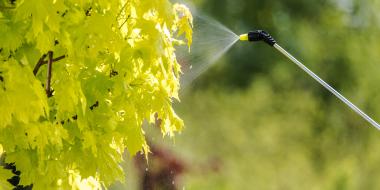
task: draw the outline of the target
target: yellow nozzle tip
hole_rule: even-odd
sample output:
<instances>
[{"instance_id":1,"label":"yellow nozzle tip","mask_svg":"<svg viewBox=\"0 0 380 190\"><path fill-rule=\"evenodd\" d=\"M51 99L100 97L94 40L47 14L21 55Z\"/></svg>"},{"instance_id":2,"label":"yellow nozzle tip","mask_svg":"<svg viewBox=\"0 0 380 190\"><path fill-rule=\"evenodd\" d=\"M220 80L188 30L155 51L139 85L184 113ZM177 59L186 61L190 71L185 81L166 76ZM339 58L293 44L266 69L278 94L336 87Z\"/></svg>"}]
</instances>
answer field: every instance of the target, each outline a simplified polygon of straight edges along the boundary
<instances>
[{"instance_id":1,"label":"yellow nozzle tip","mask_svg":"<svg viewBox=\"0 0 380 190\"><path fill-rule=\"evenodd\" d=\"M239 39L242 41L248 41L248 34L244 34L240 35Z\"/></svg>"}]
</instances>

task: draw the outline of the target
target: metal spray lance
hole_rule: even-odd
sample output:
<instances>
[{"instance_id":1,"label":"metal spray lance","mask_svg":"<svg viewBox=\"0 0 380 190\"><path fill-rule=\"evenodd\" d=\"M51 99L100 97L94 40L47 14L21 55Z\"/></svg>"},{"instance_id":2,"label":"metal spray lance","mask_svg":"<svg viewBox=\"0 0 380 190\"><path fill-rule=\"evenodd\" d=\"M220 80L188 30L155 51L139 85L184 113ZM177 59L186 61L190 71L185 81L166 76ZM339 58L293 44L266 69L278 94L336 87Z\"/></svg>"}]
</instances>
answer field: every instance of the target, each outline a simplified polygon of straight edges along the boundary
<instances>
[{"instance_id":1,"label":"metal spray lance","mask_svg":"<svg viewBox=\"0 0 380 190\"><path fill-rule=\"evenodd\" d=\"M243 41L251 41L249 42L263 41L277 50L284 55L304 71L324 87L333 94L344 103L348 106L359 115L379 130L380 130L380 125L360 109L337 91L313 72L284 49L279 45L278 44L271 35L266 32L262 30L255 30L257 31L253 31L246 34L240 35L240 40Z\"/></svg>"}]
</instances>

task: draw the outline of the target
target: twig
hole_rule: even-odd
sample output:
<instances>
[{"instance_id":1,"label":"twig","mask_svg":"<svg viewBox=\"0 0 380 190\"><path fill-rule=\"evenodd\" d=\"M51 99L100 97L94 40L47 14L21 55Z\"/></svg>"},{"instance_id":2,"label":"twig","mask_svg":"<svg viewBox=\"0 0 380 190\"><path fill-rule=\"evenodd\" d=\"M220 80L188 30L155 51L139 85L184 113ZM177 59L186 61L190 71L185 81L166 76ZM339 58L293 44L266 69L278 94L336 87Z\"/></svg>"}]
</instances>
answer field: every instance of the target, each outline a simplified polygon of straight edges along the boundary
<instances>
[{"instance_id":1,"label":"twig","mask_svg":"<svg viewBox=\"0 0 380 190\"><path fill-rule=\"evenodd\" d=\"M61 60L65 58L67 56L63 55L59 57L53 59L53 62L56 62ZM43 61L42 65L46 64L49 62L47 61Z\"/></svg>"},{"instance_id":2,"label":"twig","mask_svg":"<svg viewBox=\"0 0 380 190\"><path fill-rule=\"evenodd\" d=\"M129 2L129 0L127 0L125 4L124 4L120 10L119 14L117 15L116 19L118 19L121 14L122 14L122 12Z\"/></svg>"},{"instance_id":3,"label":"twig","mask_svg":"<svg viewBox=\"0 0 380 190\"><path fill-rule=\"evenodd\" d=\"M48 61L44 61L44 59L45 59L47 55L45 53L40 59L35 67L33 71L34 75L37 75L39 68L44 65L48 63ZM53 58L53 62L56 62L61 60L65 58L67 56L63 55L61 56L54 59Z\"/></svg>"},{"instance_id":4,"label":"twig","mask_svg":"<svg viewBox=\"0 0 380 190\"><path fill-rule=\"evenodd\" d=\"M128 15L128 16L125 20L119 27L120 30L126 22L130 19L131 15Z\"/></svg>"},{"instance_id":5,"label":"twig","mask_svg":"<svg viewBox=\"0 0 380 190\"><path fill-rule=\"evenodd\" d=\"M53 58L53 53L54 52L50 51L48 53L49 58L47 59L49 59L47 65L48 63L47 70L47 76L46 89L46 93L48 97L51 97L52 96L51 87L52 70Z\"/></svg>"},{"instance_id":6,"label":"twig","mask_svg":"<svg viewBox=\"0 0 380 190\"><path fill-rule=\"evenodd\" d=\"M44 63L44 59L45 59L47 55L45 53L44 56L43 54L41 58L40 58L33 71L33 74L36 75L39 69Z\"/></svg>"},{"instance_id":7,"label":"twig","mask_svg":"<svg viewBox=\"0 0 380 190\"><path fill-rule=\"evenodd\" d=\"M49 50L48 54L45 54L41 57L33 70L33 74L36 76L41 66L42 66L45 64L47 64L47 76L46 89L46 93L48 97L52 97L53 93L53 92L51 89L52 68L52 64L65 58L66 56L67 55L63 55L54 59L53 56L53 52ZM48 55L48 59L46 62L45 59Z\"/></svg>"}]
</instances>

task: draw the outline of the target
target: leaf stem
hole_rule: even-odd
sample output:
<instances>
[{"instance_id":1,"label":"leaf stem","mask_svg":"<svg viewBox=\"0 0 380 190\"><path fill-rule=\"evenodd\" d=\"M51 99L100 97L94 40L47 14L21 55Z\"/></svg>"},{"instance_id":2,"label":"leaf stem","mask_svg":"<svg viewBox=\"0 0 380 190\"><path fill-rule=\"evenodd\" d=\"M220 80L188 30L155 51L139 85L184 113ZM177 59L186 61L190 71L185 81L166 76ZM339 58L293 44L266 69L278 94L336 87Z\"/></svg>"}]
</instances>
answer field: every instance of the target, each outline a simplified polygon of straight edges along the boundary
<instances>
[{"instance_id":1,"label":"leaf stem","mask_svg":"<svg viewBox=\"0 0 380 190\"><path fill-rule=\"evenodd\" d=\"M128 15L128 16L125 20L119 27L120 30L129 19L130 19L131 15Z\"/></svg>"}]
</instances>

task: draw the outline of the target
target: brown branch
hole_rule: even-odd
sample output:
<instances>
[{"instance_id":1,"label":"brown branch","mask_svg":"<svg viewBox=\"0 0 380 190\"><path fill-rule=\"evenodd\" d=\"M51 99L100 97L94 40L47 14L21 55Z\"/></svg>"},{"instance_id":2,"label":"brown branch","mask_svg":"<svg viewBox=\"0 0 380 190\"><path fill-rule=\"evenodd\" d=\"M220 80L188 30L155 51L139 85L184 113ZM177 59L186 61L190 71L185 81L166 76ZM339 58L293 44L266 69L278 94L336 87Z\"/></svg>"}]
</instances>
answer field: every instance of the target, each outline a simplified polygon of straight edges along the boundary
<instances>
[{"instance_id":1,"label":"brown branch","mask_svg":"<svg viewBox=\"0 0 380 190\"><path fill-rule=\"evenodd\" d=\"M48 63L47 68L47 76L46 89L46 93L48 97L51 97L52 96L51 85L52 72L53 56L53 52L51 51L49 51L48 54L49 57L47 58L49 59L47 65Z\"/></svg>"},{"instance_id":2,"label":"brown branch","mask_svg":"<svg viewBox=\"0 0 380 190\"><path fill-rule=\"evenodd\" d=\"M40 59L35 67L33 71L34 75L37 75L39 68L44 65L48 63L48 61L44 61L44 59L45 59L47 55L45 53ZM65 58L67 56L63 55L61 56L54 59L53 58L53 62L56 62L61 60Z\"/></svg>"},{"instance_id":3,"label":"brown branch","mask_svg":"<svg viewBox=\"0 0 380 190\"><path fill-rule=\"evenodd\" d=\"M53 63L61 60L65 58L66 56L67 55L63 55L59 57L55 58L53 58L53 52L49 50L48 54L46 54L42 55L38 62L33 70L33 74L36 76L41 66L42 66L46 64L48 65L47 68L47 74L46 89L46 93L48 97L52 97L53 93L52 89L51 88L52 69L52 67ZM48 59L46 62L45 59L48 55Z\"/></svg>"},{"instance_id":4,"label":"brown branch","mask_svg":"<svg viewBox=\"0 0 380 190\"><path fill-rule=\"evenodd\" d=\"M33 75L34 73L35 77L39 69L44 63L44 59L45 59L47 55L45 53L44 56L43 54L41 58L40 58L33 71Z\"/></svg>"},{"instance_id":5,"label":"brown branch","mask_svg":"<svg viewBox=\"0 0 380 190\"><path fill-rule=\"evenodd\" d=\"M65 58L67 56L63 55L59 57L53 59L53 62L56 62L61 60ZM47 61L43 61L42 65L46 64L49 62Z\"/></svg>"}]
</instances>

